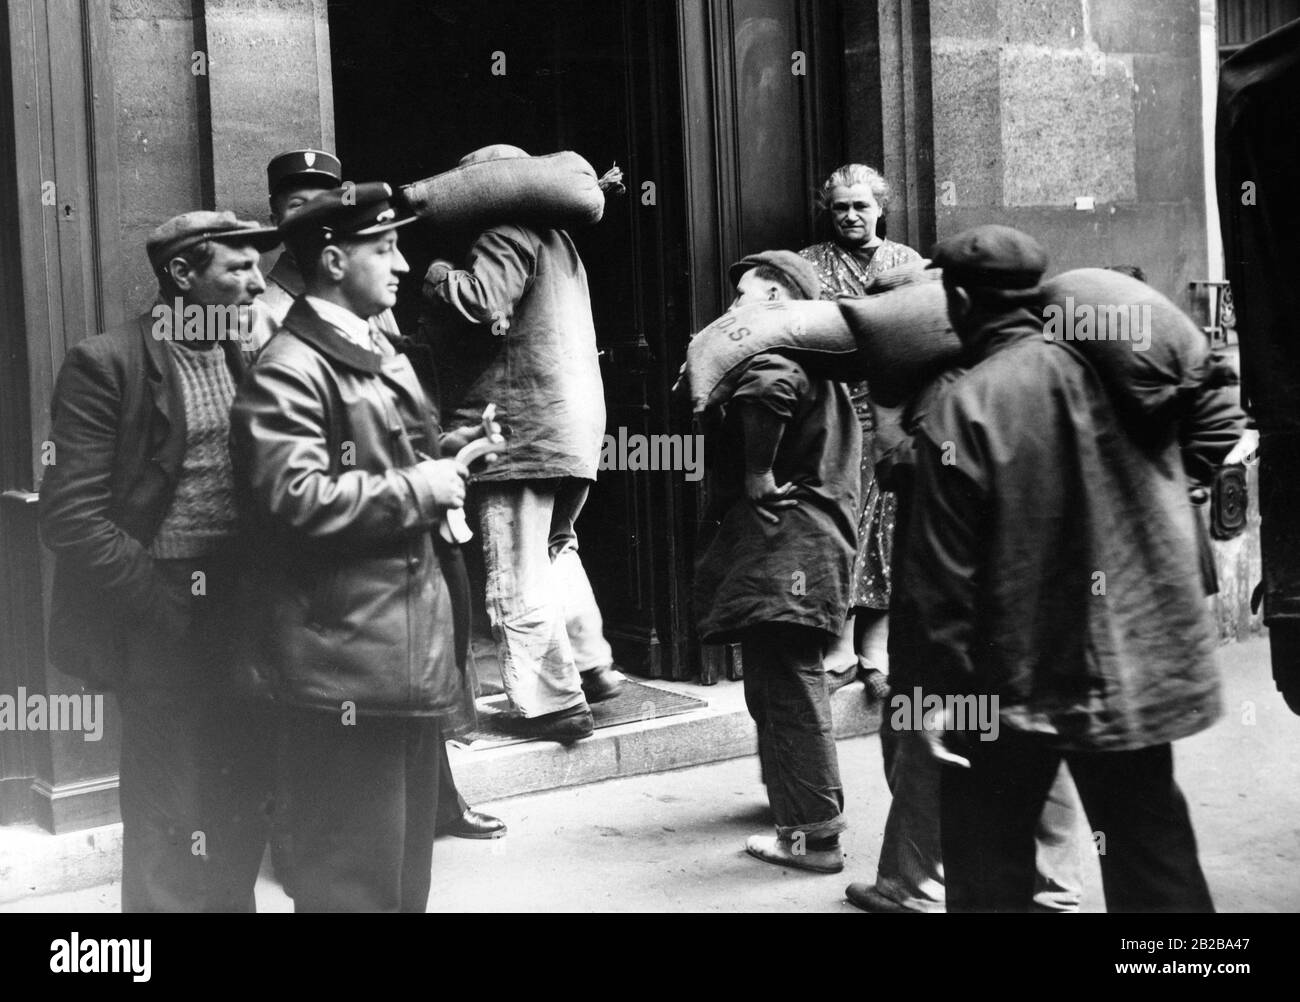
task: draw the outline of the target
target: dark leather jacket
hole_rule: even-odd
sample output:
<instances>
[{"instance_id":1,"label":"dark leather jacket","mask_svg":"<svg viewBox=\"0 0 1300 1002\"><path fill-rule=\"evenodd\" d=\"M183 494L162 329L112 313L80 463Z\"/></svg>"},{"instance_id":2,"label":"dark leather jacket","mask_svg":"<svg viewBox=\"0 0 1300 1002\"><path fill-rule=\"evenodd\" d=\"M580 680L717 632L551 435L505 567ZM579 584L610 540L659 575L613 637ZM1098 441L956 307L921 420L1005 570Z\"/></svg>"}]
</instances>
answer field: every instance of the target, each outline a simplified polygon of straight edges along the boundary
<instances>
[{"instance_id":1,"label":"dark leather jacket","mask_svg":"<svg viewBox=\"0 0 1300 1002\"><path fill-rule=\"evenodd\" d=\"M415 469L422 453L438 454L437 429L427 398L405 356L383 356L352 344L299 298L239 389L232 412L232 462L254 554L245 591L247 640L240 662L256 686L286 704L335 712L396 716L448 716L466 707L467 589L459 549L434 536L442 513L423 474Z\"/></svg>"},{"instance_id":2,"label":"dark leather jacket","mask_svg":"<svg viewBox=\"0 0 1300 1002\"><path fill-rule=\"evenodd\" d=\"M125 668L123 631L152 628L173 605L165 595L169 590L147 549L172 500L186 449L185 401L165 343L153 337L154 316L147 312L124 326L83 340L70 349L59 372L51 408L53 456L41 485L40 524L42 539L56 557L49 636L49 658L63 672L109 688L123 683ZM238 340L221 344L235 380L245 372Z\"/></svg>"}]
</instances>

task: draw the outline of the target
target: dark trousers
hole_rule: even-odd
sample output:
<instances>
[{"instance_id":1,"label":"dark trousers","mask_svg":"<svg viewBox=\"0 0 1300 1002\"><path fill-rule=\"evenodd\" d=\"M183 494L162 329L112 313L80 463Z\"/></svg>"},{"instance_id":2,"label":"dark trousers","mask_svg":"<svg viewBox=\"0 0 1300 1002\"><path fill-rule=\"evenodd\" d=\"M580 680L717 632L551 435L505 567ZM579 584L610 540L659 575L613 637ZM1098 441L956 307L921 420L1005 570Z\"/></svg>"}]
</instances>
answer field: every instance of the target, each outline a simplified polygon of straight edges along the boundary
<instances>
[{"instance_id":1,"label":"dark trousers","mask_svg":"<svg viewBox=\"0 0 1300 1002\"><path fill-rule=\"evenodd\" d=\"M274 741L266 710L229 696L230 637L235 589L231 558L227 557L158 561L156 568L169 590L177 616L170 627L138 625L123 631L127 672L117 698L122 717L119 795L123 827L123 912L254 911L254 887L266 842L266 811L273 784Z\"/></svg>"},{"instance_id":2,"label":"dark trousers","mask_svg":"<svg viewBox=\"0 0 1300 1002\"><path fill-rule=\"evenodd\" d=\"M430 892L432 851L438 812L439 759L446 751L438 721L425 718L359 718L345 725L338 714L288 710L282 715L281 736L288 753L282 757L293 851L295 911L304 912L425 912Z\"/></svg>"},{"instance_id":3,"label":"dark trousers","mask_svg":"<svg viewBox=\"0 0 1300 1002\"><path fill-rule=\"evenodd\" d=\"M825 632L793 624L773 623L749 628L742 633L743 683L747 707L757 726L760 762L778 834L788 840L800 832L813 839L833 836L847 827L842 815L844 801L833 734L828 687L821 659L831 638Z\"/></svg>"},{"instance_id":4,"label":"dark trousers","mask_svg":"<svg viewBox=\"0 0 1300 1002\"><path fill-rule=\"evenodd\" d=\"M439 752L439 778L437 808L437 828L441 830L454 823L468 810L469 806L457 789L446 750L446 743L442 742Z\"/></svg>"},{"instance_id":5,"label":"dark trousers","mask_svg":"<svg viewBox=\"0 0 1300 1002\"><path fill-rule=\"evenodd\" d=\"M273 864L275 875L290 896L294 894L292 844L289 832L288 809L289 798L285 785L282 781L277 788L269 822ZM439 775L436 829L441 832L457 822L470 807L456 787L444 741L439 753ZM285 749L287 755L297 754L293 749Z\"/></svg>"},{"instance_id":6,"label":"dark trousers","mask_svg":"<svg viewBox=\"0 0 1300 1002\"><path fill-rule=\"evenodd\" d=\"M1035 831L1062 757L1068 765L1095 837L1108 912L1213 912L1213 904L1198 861L1195 839L1186 803L1174 779L1171 745L1165 744L1132 751L1100 752L1059 752L1045 738L1004 728L996 742L973 741L964 747L972 764L969 769L944 765L941 778L941 833L949 912L1032 910L1035 881Z\"/></svg>"},{"instance_id":7,"label":"dark trousers","mask_svg":"<svg viewBox=\"0 0 1300 1002\"><path fill-rule=\"evenodd\" d=\"M261 707L242 704L212 690L150 690L118 695L123 720L119 794L123 828L122 908L124 912L254 912L254 889L267 838L265 812L271 789L272 746L266 738L270 732Z\"/></svg>"}]
</instances>

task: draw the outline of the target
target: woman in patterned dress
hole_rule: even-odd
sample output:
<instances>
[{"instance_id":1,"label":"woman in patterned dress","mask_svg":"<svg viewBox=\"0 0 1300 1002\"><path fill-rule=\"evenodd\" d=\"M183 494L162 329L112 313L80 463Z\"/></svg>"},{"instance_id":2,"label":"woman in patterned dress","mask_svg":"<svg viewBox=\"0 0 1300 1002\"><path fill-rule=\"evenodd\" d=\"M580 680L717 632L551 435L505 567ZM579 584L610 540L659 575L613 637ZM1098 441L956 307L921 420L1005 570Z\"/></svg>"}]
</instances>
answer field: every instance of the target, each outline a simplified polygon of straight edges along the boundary
<instances>
[{"instance_id":1,"label":"woman in patterned dress","mask_svg":"<svg viewBox=\"0 0 1300 1002\"><path fill-rule=\"evenodd\" d=\"M863 431L861 478L864 503L859 522L859 547L853 574L852 609L837 651L827 657L828 668L841 684L852 679L861 668L870 691L883 698L886 690L888 613L892 548L896 508L895 496L879 489L875 476L874 424L866 382L851 385L852 400ZM834 300L837 296L860 296L880 273L922 258L915 250L877 235L877 226L892 195L882 174L863 164L846 164L831 174L818 191L819 208L829 216L833 240L808 247L798 252L815 265L822 283L822 299Z\"/></svg>"}]
</instances>

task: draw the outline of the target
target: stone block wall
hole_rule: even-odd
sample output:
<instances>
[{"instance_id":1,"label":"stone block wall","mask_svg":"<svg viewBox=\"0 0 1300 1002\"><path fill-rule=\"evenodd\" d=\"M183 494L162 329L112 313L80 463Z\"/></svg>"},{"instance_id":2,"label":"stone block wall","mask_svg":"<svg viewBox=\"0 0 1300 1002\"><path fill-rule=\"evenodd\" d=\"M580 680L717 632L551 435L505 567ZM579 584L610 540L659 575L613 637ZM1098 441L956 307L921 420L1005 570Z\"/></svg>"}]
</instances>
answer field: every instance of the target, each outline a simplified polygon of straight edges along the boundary
<instances>
[{"instance_id":1,"label":"stone block wall","mask_svg":"<svg viewBox=\"0 0 1300 1002\"><path fill-rule=\"evenodd\" d=\"M123 294L128 315L146 308L157 290L144 253L144 239L155 226L172 215L195 208L232 209L243 217L266 220L265 164L276 152L297 147L333 147L333 102L326 0L113 0L110 55L115 83L121 251L125 275Z\"/></svg>"},{"instance_id":2,"label":"stone block wall","mask_svg":"<svg viewBox=\"0 0 1300 1002\"><path fill-rule=\"evenodd\" d=\"M1208 277L1205 231L1198 4L1189 0L1158 0L1140 5L1110 0L987 0L975 4L931 0L930 38L933 79L933 131L937 237L983 222L998 221L1033 233L1049 250L1053 270L1123 263L1141 266L1157 288L1190 310L1189 282ZM1092 200L1093 209L1075 208L1079 198Z\"/></svg>"}]
</instances>

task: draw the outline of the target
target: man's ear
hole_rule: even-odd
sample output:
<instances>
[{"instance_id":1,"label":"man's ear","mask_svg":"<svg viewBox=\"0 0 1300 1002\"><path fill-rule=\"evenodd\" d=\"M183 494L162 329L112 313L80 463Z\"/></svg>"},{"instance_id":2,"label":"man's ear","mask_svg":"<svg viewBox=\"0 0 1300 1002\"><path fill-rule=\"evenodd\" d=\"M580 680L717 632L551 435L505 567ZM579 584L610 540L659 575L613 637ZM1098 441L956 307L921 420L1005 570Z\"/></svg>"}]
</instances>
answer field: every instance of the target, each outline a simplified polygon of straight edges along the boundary
<instances>
[{"instance_id":1,"label":"man's ear","mask_svg":"<svg viewBox=\"0 0 1300 1002\"><path fill-rule=\"evenodd\" d=\"M195 273L189 262L185 258L178 256L167 262L166 269L174 285L182 291L190 291L193 287Z\"/></svg>"},{"instance_id":2,"label":"man's ear","mask_svg":"<svg viewBox=\"0 0 1300 1002\"><path fill-rule=\"evenodd\" d=\"M947 307L950 319L954 327L958 327L960 321L970 315L973 307L973 301L969 293L963 287L944 284L944 288L947 300Z\"/></svg>"},{"instance_id":3,"label":"man's ear","mask_svg":"<svg viewBox=\"0 0 1300 1002\"><path fill-rule=\"evenodd\" d=\"M327 276L334 281L339 281L345 276L347 271L348 257L345 251L337 245L330 244L321 250L318 269L319 273Z\"/></svg>"}]
</instances>

